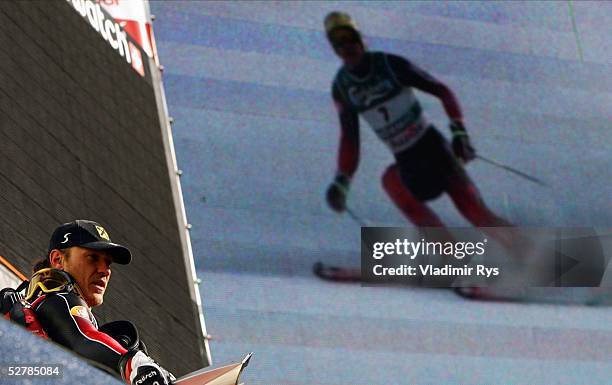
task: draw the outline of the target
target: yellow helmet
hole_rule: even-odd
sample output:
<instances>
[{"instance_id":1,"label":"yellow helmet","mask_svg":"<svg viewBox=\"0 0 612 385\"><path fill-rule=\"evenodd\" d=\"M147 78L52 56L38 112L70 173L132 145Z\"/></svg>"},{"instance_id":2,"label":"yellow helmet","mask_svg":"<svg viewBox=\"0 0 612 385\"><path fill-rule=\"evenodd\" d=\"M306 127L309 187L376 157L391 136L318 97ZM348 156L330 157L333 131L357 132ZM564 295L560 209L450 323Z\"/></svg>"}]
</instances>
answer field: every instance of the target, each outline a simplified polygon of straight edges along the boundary
<instances>
[{"instance_id":1,"label":"yellow helmet","mask_svg":"<svg viewBox=\"0 0 612 385\"><path fill-rule=\"evenodd\" d=\"M338 28L345 28L351 30L357 37L360 43L365 47L361 34L357 25L350 15L346 13L338 11L335 11L328 13L324 20L324 26L325 30L328 40L331 40L330 36L333 31Z\"/></svg>"}]
</instances>

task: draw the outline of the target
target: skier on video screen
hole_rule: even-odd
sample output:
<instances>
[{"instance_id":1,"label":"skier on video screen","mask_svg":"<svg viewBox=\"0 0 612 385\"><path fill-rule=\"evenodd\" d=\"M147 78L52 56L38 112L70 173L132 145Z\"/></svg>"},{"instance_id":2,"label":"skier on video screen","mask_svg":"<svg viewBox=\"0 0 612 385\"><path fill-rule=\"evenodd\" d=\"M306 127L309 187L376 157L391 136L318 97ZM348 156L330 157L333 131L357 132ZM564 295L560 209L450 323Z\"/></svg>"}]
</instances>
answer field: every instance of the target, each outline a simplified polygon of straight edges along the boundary
<instances>
[{"instance_id":1,"label":"skier on video screen","mask_svg":"<svg viewBox=\"0 0 612 385\"><path fill-rule=\"evenodd\" d=\"M342 59L343 63L332 84L332 95L339 117L341 129L337 173L326 194L328 205L337 212L345 212L347 196L352 178L358 166L360 141L358 115L366 120L378 136L393 152L396 161L382 174L382 186L393 202L410 221L417 226L443 227L443 222L425 203L446 192L462 215L475 226L482 227L512 226L509 222L494 214L485 204L477 188L467 174L462 164L475 159L475 153L464 125L462 111L454 94L446 85L403 57L387 53L368 51L360 32L355 23L347 13L333 12L326 16L324 24L327 37L335 53ZM416 97L413 88L435 96L440 100L449 119L452 138L450 145L435 127L428 122Z\"/></svg>"}]
</instances>

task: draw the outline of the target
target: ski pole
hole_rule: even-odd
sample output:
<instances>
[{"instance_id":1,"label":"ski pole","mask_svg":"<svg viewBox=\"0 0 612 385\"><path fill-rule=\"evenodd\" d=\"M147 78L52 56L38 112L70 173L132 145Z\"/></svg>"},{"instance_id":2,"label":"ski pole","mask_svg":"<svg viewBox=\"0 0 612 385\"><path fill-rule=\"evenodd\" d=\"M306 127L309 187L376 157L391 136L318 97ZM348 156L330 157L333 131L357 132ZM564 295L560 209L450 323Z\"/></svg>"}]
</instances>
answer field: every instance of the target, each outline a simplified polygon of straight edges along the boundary
<instances>
[{"instance_id":1,"label":"ski pole","mask_svg":"<svg viewBox=\"0 0 612 385\"><path fill-rule=\"evenodd\" d=\"M352 211L347 205L345 208L346 211L352 219L360 225L360 227L369 227L369 225L366 220L363 219ZM372 253L366 242L362 239L362 247L365 247L368 251L368 253Z\"/></svg>"},{"instance_id":2,"label":"ski pole","mask_svg":"<svg viewBox=\"0 0 612 385\"><path fill-rule=\"evenodd\" d=\"M521 171L493 160L480 155L476 154L476 158L485 161L485 162L506 170L522 177L530 181L542 186L547 187L551 187L547 183L535 177L529 175Z\"/></svg>"},{"instance_id":3,"label":"ski pole","mask_svg":"<svg viewBox=\"0 0 612 385\"><path fill-rule=\"evenodd\" d=\"M346 208L345 208L350 217L362 227L368 227L368 223L357 215L347 206Z\"/></svg>"}]
</instances>

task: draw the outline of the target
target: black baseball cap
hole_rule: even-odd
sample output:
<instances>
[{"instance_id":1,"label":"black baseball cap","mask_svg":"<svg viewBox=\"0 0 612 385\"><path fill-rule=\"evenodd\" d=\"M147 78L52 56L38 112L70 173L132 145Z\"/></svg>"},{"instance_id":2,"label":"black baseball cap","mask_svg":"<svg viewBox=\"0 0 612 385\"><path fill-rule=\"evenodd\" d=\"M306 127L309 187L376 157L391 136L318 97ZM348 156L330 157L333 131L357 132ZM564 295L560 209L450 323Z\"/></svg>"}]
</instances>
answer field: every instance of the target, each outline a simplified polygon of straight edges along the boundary
<instances>
[{"instance_id":1,"label":"black baseball cap","mask_svg":"<svg viewBox=\"0 0 612 385\"><path fill-rule=\"evenodd\" d=\"M50 239L49 252L55 249L62 249L75 246L91 249L108 251L113 256L113 262L120 264L129 264L132 257L129 249L121 245L111 242L110 237L105 229L98 223L88 220L76 220L71 222L65 223L56 228Z\"/></svg>"}]
</instances>

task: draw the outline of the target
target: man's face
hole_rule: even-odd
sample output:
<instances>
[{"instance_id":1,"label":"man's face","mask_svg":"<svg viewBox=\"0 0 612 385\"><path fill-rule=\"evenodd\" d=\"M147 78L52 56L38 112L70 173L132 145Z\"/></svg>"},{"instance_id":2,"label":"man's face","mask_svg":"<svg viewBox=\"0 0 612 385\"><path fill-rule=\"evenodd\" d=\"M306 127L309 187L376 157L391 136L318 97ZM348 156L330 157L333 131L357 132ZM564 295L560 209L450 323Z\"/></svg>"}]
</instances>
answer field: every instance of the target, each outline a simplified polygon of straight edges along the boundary
<instances>
[{"instance_id":1,"label":"man's face","mask_svg":"<svg viewBox=\"0 0 612 385\"><path fill-rule=\"evenodd\" d=\"M355 66L360 62L365 52L363 47L354 32L344 28L340 28L333 31L330 36L330 41L336 54L343 60L343 62L349 66Z\"/></svg>"},{"instance_id":2,"label":"man's face","mask_svg":"<svg viewBox=\"0 0 612 385\"><path fill-rule=\"evenodd\" d=\"M60 268L69 273L75 280L81 290L84 299L89 306L92 307L102 304L104 294L110 278L111 270L112 257L108 252L99 250L88 249L80 247L72 247L68 258L65 257L61 259L61 267L55 266L52 267Z\"/></svg>"}]
</instances>

